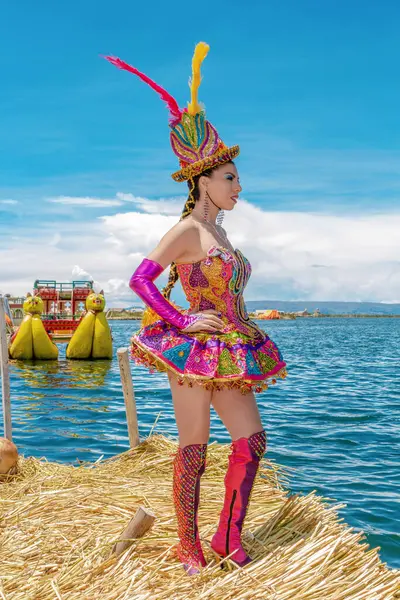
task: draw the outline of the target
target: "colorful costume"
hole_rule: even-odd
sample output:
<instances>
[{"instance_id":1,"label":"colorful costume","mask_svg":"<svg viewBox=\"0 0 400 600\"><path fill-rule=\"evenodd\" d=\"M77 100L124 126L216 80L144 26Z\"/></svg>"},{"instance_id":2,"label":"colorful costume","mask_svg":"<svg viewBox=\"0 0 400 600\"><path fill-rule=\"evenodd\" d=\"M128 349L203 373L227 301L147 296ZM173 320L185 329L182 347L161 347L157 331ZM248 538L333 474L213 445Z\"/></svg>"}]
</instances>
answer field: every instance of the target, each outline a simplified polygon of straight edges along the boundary
<instances>
[{"instance_id":1,"label":"colorful costume","mask_svg":"<svg viewBox=\"0 0 400 600\"><path fill-rule=\"evenodd\" d=\"M132 354L135 360L153 369L170 372L176 375L180 383L199 384L211 389L239 389L245 394L252 390L259 392L267 388L269 379L274 384L276 378L286 376L285 363L276 345L248 316L244 305L243 292L251 273L251 266L239 250L232 251L220 246L213 246L201 261L175 265L190 307L187 311L179 311L157 288L153 281L163 272L163 267L154 261L145 258L131 277L130 286L152 311L152 319L146 318L140 331L132 339ZM170 111L170 138L172 149L179 159L180 169L171 176L177 181L188 181L193 192L194 184L193 178L212 168L229 162L239 154L239 146L227 147L221 140L216 130L206 118L204 109L198 103L197 94L201 79L200 66L208 52L208 46L201 42L196 48L192 62L191 101L186 109L180 109L175 99L157 84L135 68L115 57L105 57L113 64L136 75L154 89L167 104ZM241 546L240 536L254 479L266 446L266 434L262 430L249 437L234 441L225 483L226 493L218 529L212 541L212 547L222 558L233 553L232 558L240 567L251 561ZM206 564L201 547L197 525L200 480L205 468L206 444L194 444L179 449L174 462L174 501L177 515L179 542L177 552L188 573L193 574ZM201 316L201 311L217 310L225 325L222 331L189 333L184 330Z\"/></svg>"},{"instance_id":2,"label":"colorful costume","mask_svg":"<svg viewBox=\"0 0 400 600\"><path fill-rule=\"evenodd\" d=\"M162 319L141 329L133 339L133 356L139 362L161 371L169 370L178 376L180 382L197 383L213 389L230 388L239 388L245 393L252 389L258 392L267 387L267 379L285 376L285 364L278 349L271 339L248 317L243 299L243 290L250 276L251 268L249 263L238 249L233 253L222 248L212 247L204 260L188 264L178 264L177 268L185 295L190 304L189 313L210 309L218 310L225 325L224 329L217 333L186 333Z\"/></svg>"}]
</instances>

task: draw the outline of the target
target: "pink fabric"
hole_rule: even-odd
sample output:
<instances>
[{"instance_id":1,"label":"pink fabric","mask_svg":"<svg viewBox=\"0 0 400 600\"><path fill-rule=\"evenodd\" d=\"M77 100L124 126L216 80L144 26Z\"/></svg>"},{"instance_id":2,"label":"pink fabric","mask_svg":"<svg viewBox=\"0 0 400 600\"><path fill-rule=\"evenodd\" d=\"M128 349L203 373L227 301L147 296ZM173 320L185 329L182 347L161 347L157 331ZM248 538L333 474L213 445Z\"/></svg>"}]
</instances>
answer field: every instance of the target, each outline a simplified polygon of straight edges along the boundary
<instances>
[{"instance_id":1,"label":"pink fabric","mask_svg":"<svg viewBox=\"0 0 400 600\"><path fill-rule=\"evenodd\" d=\"M161 293L153 282L163 271L163 267L156 262L146 258L142 262L138 267L132 276L129 283L130 287L140 298L164 320L175 327L182 330L198 320L198 316L188 315L184 315L174 308Z\"/></svg>"},{"instance_id":2,"label":"pink fabric","mask_svg":"<svg viewBox=\"0 0 400 600\"><path fill-rule=\"evenodd\" d=\"M223 558L233 553L230 559L242 567L252 561L243 548L241 541L241 534L253 485L258 469L259 463L266 449L266 434L264 430L246 438L241 438L232 443L232 452L229 458L229 466L225 478L225 497L218 528L212 539L211 548Z\"/></svg>"},{"instance_id":3,"label":"pink fabric","mask_svg":"<svg viewBox=\"0 0 400 600\"><path fill-rule=\"evenodd\" d=\"M162 99L168 106L170 113L170 125L175 126L181 121L182 111L179 107L175 99L164 89L135 67L130 65L117 57L109 56L103 57L119 69L124 70L136 75L158 93Z\"/></svg>"}]
</instances>

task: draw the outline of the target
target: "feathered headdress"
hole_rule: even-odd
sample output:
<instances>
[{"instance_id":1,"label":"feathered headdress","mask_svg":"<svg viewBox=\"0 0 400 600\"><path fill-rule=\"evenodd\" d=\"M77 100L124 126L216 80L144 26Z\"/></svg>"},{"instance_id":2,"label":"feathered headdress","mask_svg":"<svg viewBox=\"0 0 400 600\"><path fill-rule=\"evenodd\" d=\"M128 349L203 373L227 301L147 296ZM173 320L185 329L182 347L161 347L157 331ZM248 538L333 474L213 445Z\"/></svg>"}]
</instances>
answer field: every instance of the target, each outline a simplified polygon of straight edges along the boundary
<instances>
[{"instance_id":1,"label":"feathered headdress","mask_svg":"<svg viewBox=\"0 0 400 600\"><path fill-rule=\"evenodd\" d=\"M192 61L192 77L190 82L191 96L187 109L180 109L175 99L164 89L134 67L115 57L108 56L104 57L117 67L130 72L136 75L156 91L166 103L170 113L169 124L171 129L170 140L172 148L179 160L181 169L171 175L175 181L184 181L190 179L208 169L220 164L228 162L239 155L239 146L227 147L220 138L215 128L205 117L205 111L198 101L198 91L201 81L201 65L209 50L209 46L205 42L201 42L196 46Z\"/></svg>"}]
</instances>

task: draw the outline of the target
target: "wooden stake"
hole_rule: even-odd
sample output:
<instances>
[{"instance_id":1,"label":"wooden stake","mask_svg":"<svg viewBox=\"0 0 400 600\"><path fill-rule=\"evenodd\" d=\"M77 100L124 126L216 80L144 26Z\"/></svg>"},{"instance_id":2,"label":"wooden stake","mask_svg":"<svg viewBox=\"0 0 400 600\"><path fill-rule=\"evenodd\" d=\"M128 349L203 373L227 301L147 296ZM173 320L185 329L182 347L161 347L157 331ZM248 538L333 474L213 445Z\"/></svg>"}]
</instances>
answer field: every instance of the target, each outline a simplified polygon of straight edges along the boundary
<instances>
[{"instance_id":1,"label":"wooden stake","mask_svg":"<svg viewBox=\"0 0 400 600\"><path fill-rule=\"evenodd\" d=\"M12 442L11 402L10 399L10 385L8 363L8 351L6 327L5 314L4 298L0 295L0 366L2 386L2 403L3 411L4 433L4 437Z\"/></svg>"},{"instance_id":2,"label":"wooden stake","mask_svg":"<svg viewBox=\"0 0 400 600\"><path fill-rule=\"evenodd\" d=\"M118 556L124 552L133 542L134 540L143 536L152 526L155 520L155 515L149 510L143 507L140 507L121 535L118 542L114 545L113 552Z\"/></svg>"},{"instance_id":3,"label":"wooden stake","mask_svg":"<svg viewBox=\"0 0 400 600\"><path fill-rule=\"evenodd\" d=\"M129 439L131 448L138 446L140 442L139 438L137 414L134 390L130 368L128 350L127 348L118 348L117 353L119 364L121 380L125 404L128 430Z\"/></svg>"}]
</instances>

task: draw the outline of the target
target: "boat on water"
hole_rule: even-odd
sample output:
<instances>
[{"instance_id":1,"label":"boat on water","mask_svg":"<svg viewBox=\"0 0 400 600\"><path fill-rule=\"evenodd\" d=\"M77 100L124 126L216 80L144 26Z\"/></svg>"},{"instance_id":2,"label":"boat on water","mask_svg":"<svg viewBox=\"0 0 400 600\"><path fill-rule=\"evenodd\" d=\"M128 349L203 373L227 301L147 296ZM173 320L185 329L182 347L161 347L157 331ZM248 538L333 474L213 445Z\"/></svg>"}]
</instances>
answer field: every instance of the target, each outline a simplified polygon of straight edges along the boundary
<instances>
[{"instance_id":1,"label":"boat on water","mask_svg":"<svg viewBox=\"0 0 400 600\"><path fill-rule=\"evenodd\" d=\"M92 281L58 282L54 280L35 280L32 293L28 293L22 304L24 316L18 328L13 321L13 315L7 297L6 310L6 326L8 330L8 345L10 358L21 360L57 360L59 352L56 343L67 343L66 357L72 359L112 359L112 335L104 312L105 301L103 292L97 294L94 290Z\"/></svg>"},{"instance_id":2,"label":"boat on water","mask_svg":"<svg viewBox=\"0 0 400 600\"><path fill-rule=\"evenodd\" d=\"M87 297L94 292L93 285L93 281L86 281L58 282L54 280L35 280L33 288L33 296L38 296L42 299L44 307L42 315L42 321L47 333L51 336L54 341L68 341L72 336L82 319L86 311L85 305Z\"/></svg>"}]
</instances>

